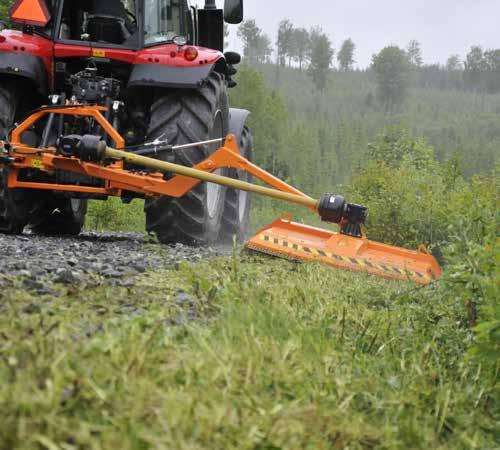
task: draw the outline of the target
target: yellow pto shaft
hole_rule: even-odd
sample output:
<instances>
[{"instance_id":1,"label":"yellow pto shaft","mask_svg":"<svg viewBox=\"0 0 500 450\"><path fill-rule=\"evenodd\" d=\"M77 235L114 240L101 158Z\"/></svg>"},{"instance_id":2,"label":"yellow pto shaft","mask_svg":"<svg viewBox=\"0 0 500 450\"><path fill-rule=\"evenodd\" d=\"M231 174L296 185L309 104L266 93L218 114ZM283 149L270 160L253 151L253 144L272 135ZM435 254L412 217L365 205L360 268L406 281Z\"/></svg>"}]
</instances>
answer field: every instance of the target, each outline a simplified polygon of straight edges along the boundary
<instances>
[{"instance_id":1,"label":"yellow pto shaft","mask_svg":"<svg viewBox=\"0 0 500 450\"><path fill-rule=\"evenodd\" d=\"M171 173L222 185L232 188L266 196L315 209L318 207L318 201L308 196L289 193L239 180L193 168L187 167L164 161L115 149L107 146L104 154L107 159L121 160L131 164L157 170L163 173Z\"/></svg>"}]
</instances>

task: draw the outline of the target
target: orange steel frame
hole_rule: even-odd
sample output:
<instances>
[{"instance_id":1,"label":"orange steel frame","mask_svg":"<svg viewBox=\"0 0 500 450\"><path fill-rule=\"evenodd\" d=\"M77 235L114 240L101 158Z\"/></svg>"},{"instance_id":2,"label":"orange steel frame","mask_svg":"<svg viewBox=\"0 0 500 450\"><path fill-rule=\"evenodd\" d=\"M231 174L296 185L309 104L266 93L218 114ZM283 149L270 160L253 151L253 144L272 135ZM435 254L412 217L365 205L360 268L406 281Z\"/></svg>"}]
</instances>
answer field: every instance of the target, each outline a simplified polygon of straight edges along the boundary
<instances>
[{"instance_id":1,"label":"orange steel frame","mask_svg":"<svg viewBox=\"0 0 500 450\"><path fill-rule=\"evenodd\" d=\"M162 173L150 173L125 170L123 162L119 161L108 164L84 162L77 158L57 155L55 147L45 148L34 148L21 143L21 135L43 117L52 114L92 117L114 142L117 149L123 149L125 144L123 138L101 113L108 108L100 106L70 106L68 107L44 107L31 115L12 131L9 156L15 158L16 162L9 166L8 188L16 188L35 189L92 194L102 196L121 196L124 190L148 196L159 196L182 197L198 184L200 180L180 175L175 176L169 180L164 180ZM206 172L213 172L218 169L229 167L248 172L256 178L278 190L306 197L308 196L253 164L241 155L235 136L230 134L225 138L225 144L206 159L193 167ZM18 180L20 169L36 169L51 174L56 170L62 170L105 180L105 187L95 187L26 181Z\"/></svg>"}]
</instances>

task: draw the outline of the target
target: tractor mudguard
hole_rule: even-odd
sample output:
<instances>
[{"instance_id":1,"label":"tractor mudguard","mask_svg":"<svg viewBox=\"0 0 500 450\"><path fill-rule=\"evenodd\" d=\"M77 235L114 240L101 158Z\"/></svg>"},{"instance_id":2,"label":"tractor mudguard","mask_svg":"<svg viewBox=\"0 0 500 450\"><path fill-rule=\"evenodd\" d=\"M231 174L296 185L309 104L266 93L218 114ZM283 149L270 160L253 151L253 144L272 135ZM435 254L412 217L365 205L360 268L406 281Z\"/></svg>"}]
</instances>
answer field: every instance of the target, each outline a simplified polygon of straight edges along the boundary
<instances>
[{"instance_id":1,"label":"tractor mudguard","mask_svg":"<svg viewBox=\"0 0 500 450\"><path fill-rule=\"evenodd\" d=\"M48 78L44 63L40 57L23 53L8 53L0 52L0 74L24 78L33 82L37 90L41 95L46 96L48 92Z\"/></svg>"},{"instance_id":2,"label":"tractor mudguard","mask_svg":"<svg viewBox=\"0 0 500 450\"><path fill-rule=\"evenodd\" d=\"M172 88L195 89L200 87L208 78L215 65L204 65L189 67L164 66L156 64L139 64L134 66L128 83L128 87L153 87Z\"/></svg>"},{"instance_id":3,"label":"tractor mudguard","mask_svg":"<svg viewBox=\"0 0 500 450\"><path fill-rule=\"evenodd\" d=\"M250 114L250 112L244 109L230 108L229 113L229 133L233 134L237 137L237 142L240 142L244 127L247 119Z\"/></svg>"}]
</instances>

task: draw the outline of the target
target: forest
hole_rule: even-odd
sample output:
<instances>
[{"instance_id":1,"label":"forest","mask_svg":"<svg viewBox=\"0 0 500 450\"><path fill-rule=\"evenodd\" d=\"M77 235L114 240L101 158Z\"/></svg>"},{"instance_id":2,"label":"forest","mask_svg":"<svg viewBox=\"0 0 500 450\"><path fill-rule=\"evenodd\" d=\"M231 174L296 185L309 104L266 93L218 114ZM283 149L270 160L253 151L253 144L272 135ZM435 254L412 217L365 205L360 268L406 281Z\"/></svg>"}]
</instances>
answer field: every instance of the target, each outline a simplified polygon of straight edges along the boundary
<instances>
[{"instance_id":1,"label":"forest","mask_svg":"<svg viewBox=\"0 0 500 450\"><path fill-rule=\"evenodd\" d=\"M274 101L277 125L282 124L292 142L306 139L310 141L308 155L337 180L345 181L355 166L364 158L368 143L386 126L399 125L419 137L423 137L435 150L436 157L441 163L454 162L465 177L490 172L495 163L500 137L498 118L500 86L500 49L483 50L480 45L472 47L463 62L457 55L451 55L445 65L424 65L422 51L417 40L411 41L405 49L390 45L373 56L371 67L361 70L353 70L357 45L349 38L336 50L326 34L316 27L311 30L297 29L286 19L280 23L275 49L253 20L246 21L237 32L243 43L246 66L241 75L241 85L247 82L246 68L251 68L263 74L265 85ZM287 168L280 154L288 144L276 135L274 155L261 155L297 175L301 172L294 166ZM234 91L234 102L245 104L251 99L237 97L248 92L247 85ZM250 103L254 116L263 115L256 110L262 102L256 94L255 104ZM257 134L263 128L256 125ZM322 158L328 160L328 164L323 164ZM282 131L275 126L276 134Z\"/></svg>"}]
</instances>

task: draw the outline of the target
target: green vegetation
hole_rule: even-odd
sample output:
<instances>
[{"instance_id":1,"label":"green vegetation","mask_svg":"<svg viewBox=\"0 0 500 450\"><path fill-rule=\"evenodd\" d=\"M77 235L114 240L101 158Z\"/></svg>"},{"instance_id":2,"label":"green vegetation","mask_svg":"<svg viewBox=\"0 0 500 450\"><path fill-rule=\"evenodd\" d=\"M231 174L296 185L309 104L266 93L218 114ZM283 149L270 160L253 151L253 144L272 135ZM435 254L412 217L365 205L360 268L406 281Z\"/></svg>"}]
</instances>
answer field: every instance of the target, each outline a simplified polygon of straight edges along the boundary
<instances>
[{"instance_id":1,"label":"green vegetation","mask_svg":"<svg viewBox=\"0 0 500 450\"><path fill-rule=\"evenodd\" d=\"M423 63L423 59L422 52L420 45L420 43L416 40L411 40L408 45L406 51L407 56L410 62L413 66L418 68L422 67Z\"/></svg>"},{"instance_id":2,"label":"green vegetation","mask_svg":"<svg viewBox=\"0 0 500 450\"><path fill-rule=\"evenodd\" d=\"M354 62L354 57L355 45L353 41L349 38L350 39L345 40L342 45L337 55L338 65L339 63L339 70L344 71L348 71L352 70Z\"/></svg>"},{"instance_id":3,"label":"green vegetation","mask_svg":"<svg viewBox=\"0 0 500 450\"><path fill-rule=\"evenodd\" d=\"M495 447L495 413L499 413L492 388L475 360L463 356L473 341L468 326L465 306L442 284L418 290L405 283L390 282L363 275L355 275L315 265L299 265L275 260L237 256L147 275L133 288L104 287L61 290L58 295L36 298L16 289L2 293L0 323L0 379L8 381L0 384L0 448L40 449L168 449L236 448L241 449L419 448L466 449ZM182 290L182 302L174 301Z\"/></svg>"},{"instance_id":4,"label":"green vegetation","mask_svg":"<svg viewBox=\"0 0 500 450\"><path fill-rule=\"evenodd\" d=\"M441 164L451 160L457 162L460 173L469 178L475 174L490 174L498 157L500 145L500 94L488 94L454 90L424 89L417 86L410 87L407 98L393 114L388 114L377 99L377 86L371 72L330 72L327 89L319 95L307 74L297 69L280 68L278 86L276 65L269 64L258 66L261 75L252 68L241 67L238 77L239 87L230 92L233 105L252 107L251 123L258 143L256 154L258 162L270 169L269 159L283 173L300 186L318 193L335 185L348 182L353 171L368 158L367 147L387 125L400 125L409 129L414 136L423 138L434 147L436 157ZM266 104L272 100L276 103L275 112Z\"/></svg>"},{"instance_id":5,"label":"green vegetation","mask_svg":"<svg viewBox=\"0 0 500 450\"><path fill-rule=\"evenodd\" d=\"M247 20L238 28L238 36L243 42L245 58L251 63L264 62L268 59L272 51L271 47L271 43L269 39L256 24L254 20Z\"/></svg>"},{"instance_id":6,"label":"green vegetation","mask_svg":"<svg viewBox=\"0 0 500 450\"><path fill-rule=\"evenodd\" d=\"M460 176L456 162L451 161L441 166L435 159L432 148L421 139L413 139L406 130L398 127L390 127L368 146L368 160L354 175L348 189L351 198L368 206L370 212L367 225L371 238L380 241L415 248L422 242L440 254L450 241L453 226L459 223L467 230L470 240L479 241L485 233L485 227L490 227L495 224L497 190L494 177L475 177L467 182Z\"/></svg>"},{"instance_id":7,"label":"green vegetation","mask_svg":"<svg viewBox=\"0 0 500 450\"><path fill-rule=\"evenodd\" d=\"M280 69L281 92L275 89L275 65L262 65L260 73L247 67L241 69L238 78L240 88L231 92L233 104L252 110L251 122L255 135L257 163L315 196L333 188L370 207L367 229L370 238L414 248L424 241L444 265L445 277L435 285L409 295L411 299L404 307L409 314L414 312L412 308L427 308L430 301L435 306L452 306L456 316L445 316L453 325L451 334L460 344L456 354L462 367L476 374L467 376L457 371L459 377L473 378L488 399L482 412L471 402L468 409L469 417L495 417L494 400L498 398L500 312L497 297L499 282L497 266L500 255L497 237L499 220L496 204L498 193L498 167L495 163L498 146L498 96L456 91L425 90L415 87L398 112L390 115L367 99L376 86L368 73L336 72L331 75L330 86L321 97L315 95L315 89L306 73L284 67ZM307 211L255 197L252 218L253 230L274 219L285 210L292 210L295 218L313 224L320 224ZM422 435L400 429L402 442L386 436L381 441L391 448L420 445L462 448L488 447L473 438L469 441L425 441ZM365 277L341 274L321 268L306 270L320 270L342 300L348 298L349 289L365 287ZM242 271L268 273L269 263L283 271L281 281L273 277L273 287L281 289L284 304L293 302L289 288L282 283L291 267L288 263L262 259L259 265L243 266ZM364 308L371 304L378 291L369 283L367 290L355 295L357 307ZM476 429L470 422L465 433L476 432L487 440L494 438L483 425ZM405 288L400 285L381 281L388 295ZM449 384L452 393L464 391L457 378ZM452 351L441 349L447 353L438 358L448 367ZM337 277L350 279L349 285L337 285ZM414 337L419 346L430 340L419 335ZM369 425L378 430L383 428L374 418ZM314 302L317 294L313 287L307 298ZM258 303L258 297L249 296L249 307ZM416 326L424 326L419 315L413 318ZM345 416L355 421L356 414L351 411ZM311 280L305 278L303 286L312 286ZM448 438L457 438L454 427ZM400 361L403 355L395 353L394 359ZM396 376L403 377L404 369L399 369ZM477 129L484 129L485 133L477 135ZM287 425L285 434L294 427ZM402 398L412 396L406 391ZM271 332L269 340L276 340ZM471 123L463 122L466 116ZM440 342L449 343L444 337Z\"/></svg>"},{"instance_id":8,"label":"green vegetation","mask_svg":"<svg viewBox=\"0 0 500 450\"><path fill-rule=\"evenodd\" d=\"M86 229L89 230L101 231L105 230L110 231L123 231L144 232L145 228L144 201L137 199L133 200L130 204L123 204L119 198L111 198L106 201L90 201L86 219Z\"/></svg>"},{"instance_id":9,"label":"green vegetation","mask_svg":"<svg viewBox=\"0 0 500 450\"><path fill-rule=\"evenodd\" d=\"M401 106L406 97L410 82L411 66L411 62L410 57L407 53L396 46L390 46L383 49L378 55L374 55L372 64L372 68L377 82L377 94L378 100L382 103L386 110L391 111Z\"/></svg>"}]
</instances>

